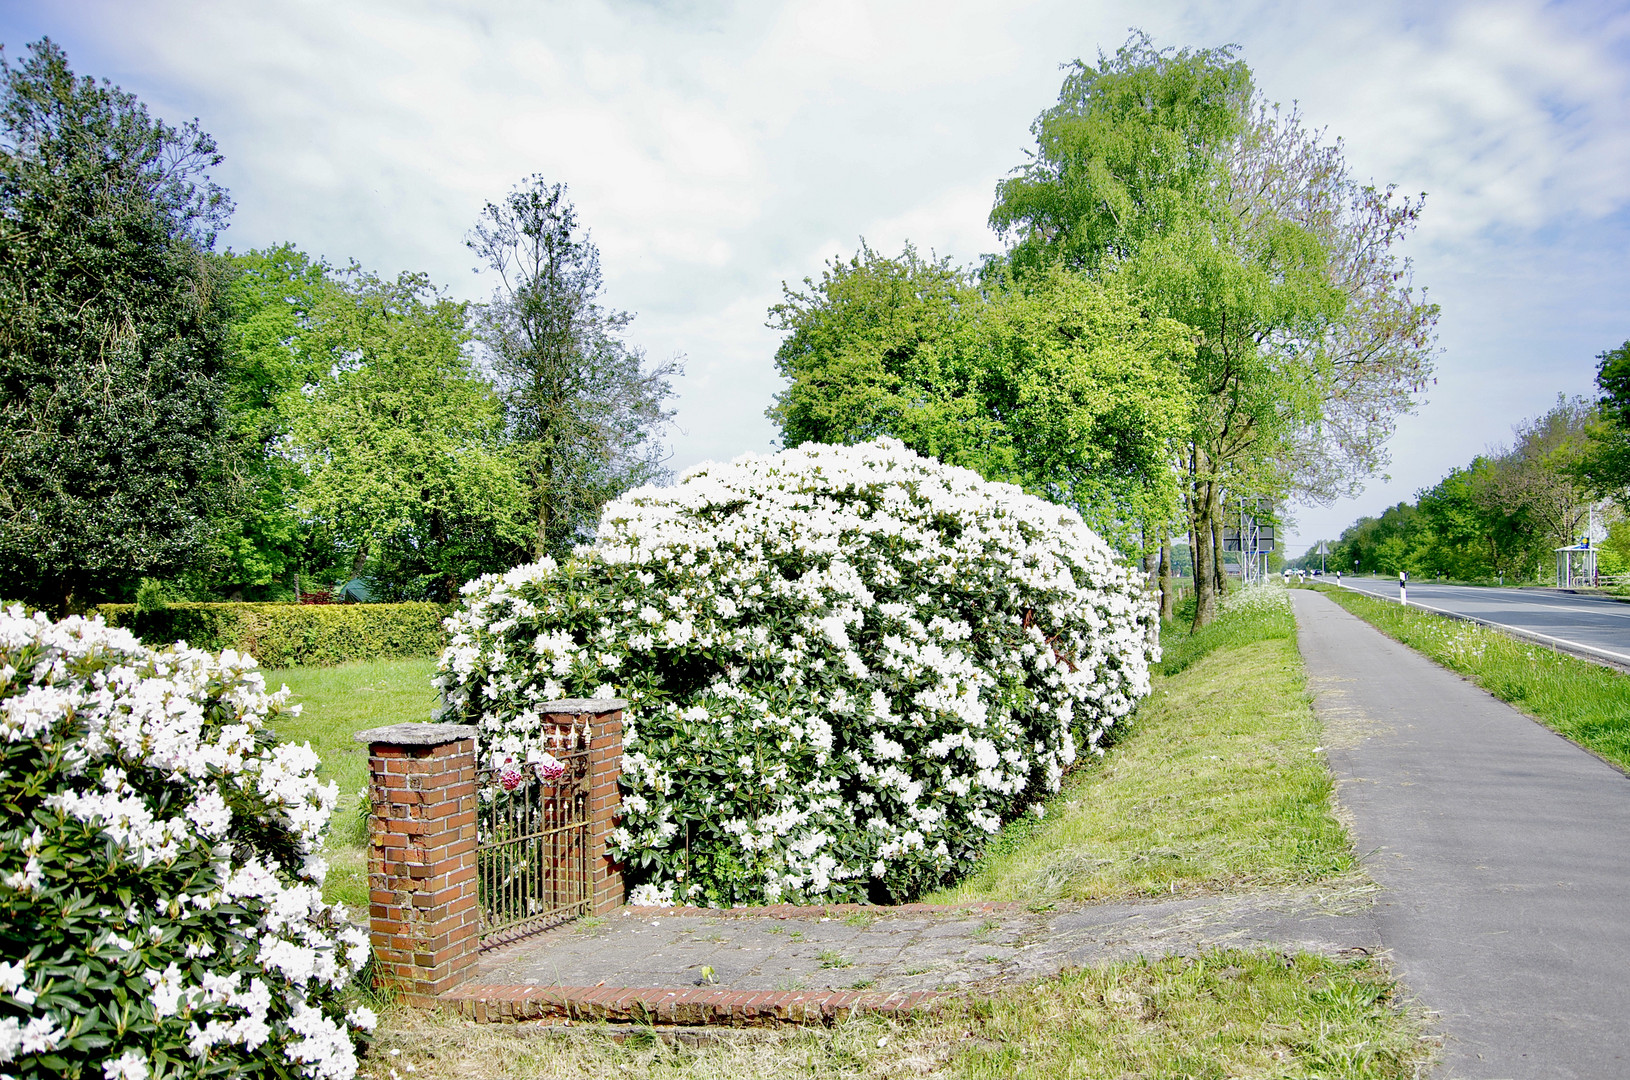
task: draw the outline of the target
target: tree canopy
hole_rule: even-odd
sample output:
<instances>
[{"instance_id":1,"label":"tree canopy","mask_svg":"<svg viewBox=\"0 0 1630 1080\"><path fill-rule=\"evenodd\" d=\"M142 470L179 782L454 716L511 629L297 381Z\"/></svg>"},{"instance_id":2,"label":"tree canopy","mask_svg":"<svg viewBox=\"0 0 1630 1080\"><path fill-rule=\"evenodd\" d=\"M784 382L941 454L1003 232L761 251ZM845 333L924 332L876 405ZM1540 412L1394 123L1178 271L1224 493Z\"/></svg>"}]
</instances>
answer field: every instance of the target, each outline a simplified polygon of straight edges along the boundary
<instances>
[{"instance_id":1,"label":"tree canopy","mask_svg":"<svg viewBox=\"0 0 1630 1080\"><path fill-rule=\"evenodd\" d=\"M305 347L325 364L323 374L304 388L290 422L289 453L304 477L295 504L311 529L352 558L351 573L359 576L370 561L383 598L453 600L464 580L513 562L524 535L519 468L505 445L501 405L492 387L477 375L463 347L470 338L465 305L448 299L421 274L403 274L390 281L355 269L345 272L312 313Z\"/></svg>"},{"instance_id":2,"label":"tree canopy","mask_svg":"<svg viewBox=\"0 0 1630 1080\"><path fill-rule=\"evenodd\" d=\"M1168 462L1170 441L1184 432L1189 401L1172 359L1190 352L1188 329L1170 319L1148 316L1119 281L1101 282L1054 268L1020 277L1004 274L977 281L972 274L907 248L899 258L887 258L865 246L850 260L830 263L819 282L806 279L804 291L789 290L771 313L773 326L786 334L776 362L789 383L771 410L785 444L858 442L889 433L916 450L1079 509L1101 532L1115 536L1154 507L1169 517L1176 503Z\"/></svg>"},{"instance_id":3,"label":"tree canopy","mask_svg":"<svg viewBox=\"0 0 1630 1080\"><path fill-rule=\"evenodd\" d=\"M1561 397L1549 411L1516 427L1514 443L1475 457L1468 465L1453 469L1437 483L1418 492L1414 503L1399 503L1377 518L1365 517L1349 527L1332 547L1328 565L1332 569L1392 574L1406 570L1417 575L1441 575L1460 580L1532 580L1550 573L1554 549L1579 542L1587 533L1593 506L1602 510L1583 467L1603 426L1597 406L1586 399ZM1603 572L1622 572L1615 556L1604 554Z\"/></svg>"},{"instance_id":4,"label":"tree canopy","mask_svg":"<svg viewBox=\"0 0 1630 1080\"><path fill-rule=\"evenodd\" d=\"M1090 275L1124 274L1146 306L1191 328L1195 347L1178 360L1194 403L1190 427L1174 451L1184 483L1198 594L1197 624L1212 618L1221 575L1213 557L1226 494L1329 498L1381 464L1381 443L1429 376L1435 308L1416 295L1393 247L1408 231L1421 207L1350 179L1339 148L1256 95L1248 68L1229 50L1157 50L1145 35L1136 35L1113 56L1072 66L1056 105L1037 117L1032 160L999 186L990 222L1009 239L1008 262L1017 270L1056 263Z\"/></svg>"},{"instance_id":5,"label":"tree canopy","mask_svg":"<svg viewBox=\"0 0 1630 1080\"><path fill-rule=\"evenodd\" d=\"M99 599L147 575L179 572L206 551L210 508L227 484L221 467L227 282L210 250L232 207L207 172L221 161L214 142L193 123L178 129L152 118L136 98L109 83L74 76L60 47L43 39L17 64L0 55L0 568L10 594L57 608Z\"/></svg>"},{"instance_id":6,"label":"tree canopy","mask_svg":"<svg viewBox=\"0 0 1630 1080\"><path fill-rule=\"evenodd\" d=\"M1630 492L1630 340L1617 347L1599 354L1596 381L1600 396L1597 402L1602 422L1591 433L1589 447L1580 464L1580 470L1596 495L1622 497Z\"/></svg>"}]
</instances>

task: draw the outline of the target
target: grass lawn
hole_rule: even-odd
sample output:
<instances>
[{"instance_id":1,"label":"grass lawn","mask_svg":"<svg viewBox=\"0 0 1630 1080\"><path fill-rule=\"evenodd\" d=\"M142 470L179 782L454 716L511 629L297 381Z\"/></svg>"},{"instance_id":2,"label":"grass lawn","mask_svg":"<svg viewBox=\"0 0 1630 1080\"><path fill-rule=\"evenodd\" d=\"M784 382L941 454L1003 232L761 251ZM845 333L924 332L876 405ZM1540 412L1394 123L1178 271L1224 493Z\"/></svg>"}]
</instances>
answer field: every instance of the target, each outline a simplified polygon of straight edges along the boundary
<instances>
[{"instance_id":1,"label":"grass lawn","mask_svg":"<svg viewBox=\"0 0 1630 1080\"><path fill-rule=\"evenodd\" d=\"M1193 637L1173 625L1166 632L1162 675L1102 764L1075 772L1049 805L1045 821L1017 821L998 841L977 872L960 884L924 899L946 902L1013 900L1035 904L1305 883L1352 870L1356 865L1345 830L1333 813L1333 780L1318 749L1321 732L1311 710L1289 610L1229 613Z\"/></svg>"},{"instance_id":2,"label":"grass lawn","mask_svg":"<svg viewBox=\"0 0 1630 1080\"><path fill-rule=\"evenodd\" d=\"M1473 682L1569 739L1625 769L1630 769L1630 675L1520 640L1504 633L1343 589L1319 585L1318 590L1396 640L1420 652L1441 665L1470 678Z\"/></svg>"},{"instance_id":3,"label":"grass lawn","mask_svg":"<svg viewBox=\"0 0 1630 1080\"><path fill-rule=\"evenodd\" d=\"M946 998L939 1010L908 1021L862 1018L830 1029L724 1033L719 1042L686 1047L651 1037L618 1038L595 1024L544 1034L389 1007L362 1073L377 1080L455 1077L849 1078L931 1074L948 1077L1245 1077L1398 1078L1417 1076L1434 1052L1421 1013L1401 1003L1385 966L1375 962L1228 950L1196 958L1130 962L1068 972L1024 986ZM1005 830L975 877L929 900L1016 899L1038 903L1294 884L1348 872L1355 866L1346 835L1332 813L1332 781L1321 757L1288 611L1258 610L1232 613L1196 636L1170 626L1154 691L1103 761L1074 773L1042 822L1027 816ZM267 672L269 683L287 682L306 711L277 725L280 736L310 742L324 756L324 775L340 783L342 808L329 844L329 898L360 905L366 896L357 794L367 781L364 750L350 738L355 730L429 715L431 660Z\"/></svg>"},{"instance_id":4,"label":"grass lawn","mask_svg":"<svg viewBox=\"0 0 1630 1080\"><path fill-rule=\"evenodd\" d=\"M401 722L428 719L436 698L429 682L436 668L434 659L393 659L351 663L334 666L266 670L265 677L271 689L285 683L292 691L290 702L302 705L301 716L283 718L273 725L280 739L296 743L309 742L322 759L321 777L338 783L339 799L325 854L331 868L324 889L327 901L344 903L354 911L367 911L365 793L368 781L366 748L351 738L355 731Z\"/></svg>"},{"instance_id":5,"label":"grass lawn","mask_svg":"<svg viewBox=\"0 0 1630 1080\"><path fill-rule=\"evenodd\" d=\"M1080 970L992 994L949 997L939 1010L909 1021L862 1018L828 1029L789 1029L723 1035L719 1043L679 1046L648 1036L614 1041L603 1028L557 1029L550 1035L505 1025L481 1025L408 1010L388 1011L362 1074L375 1078L496 1078L636 1077L641 1078L875 1078L923 1075L974 1080L1161 1077L1366 1078L1393 1080L1417 1076L1434 1051L1419 1012L1402 1007L1385 968L1369 960L1346 961L1263 952L1219 951L1198 958L1127 962Z\"/></svg>"}]
</instances>

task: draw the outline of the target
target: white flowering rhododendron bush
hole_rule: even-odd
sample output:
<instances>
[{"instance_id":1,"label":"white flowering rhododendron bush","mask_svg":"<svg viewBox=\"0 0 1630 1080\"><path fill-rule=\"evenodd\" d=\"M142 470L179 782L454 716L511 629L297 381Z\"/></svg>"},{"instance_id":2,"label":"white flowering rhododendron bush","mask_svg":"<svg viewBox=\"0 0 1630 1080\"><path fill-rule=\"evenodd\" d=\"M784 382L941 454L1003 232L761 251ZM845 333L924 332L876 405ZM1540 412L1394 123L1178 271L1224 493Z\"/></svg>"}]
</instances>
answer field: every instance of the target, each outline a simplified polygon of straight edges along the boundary
<instances>
[{"instance_id":1,"label":"white flowering rhododendron bush","mask_svg":"<svg viewBox=\"0 0 1630 1080\"><path fill-rule=\"evenodd\" d=\"M283 710L287 690L270 694L250 657L184 648L148 649L129 632L77 617L55 623L13 606L0 619L0 1075L125 1080L177 1075L348 1078L356 1072L355 1038L374 1021L367 1009L347 1005L345 987L369 956L368 936L320 898L324 867L317 852L336 796L332 785L319 784L310 747L276 744L265 724Z\"/></svg>"},{"instance_id":2,"label":"white flowering rhododendron bush","mask_svg":"<svg viewBox=\"0 0 1630 1080\"><path fill-rule=\"evenodd\" d=\"M852 447L812 446L693 469L675 487L639 489L606 507L596 540L559 565L549 560L469 583L437 676L445 719L475 723L491 766L543 761L552 744L540 726L539 704L565 696L627 697L621 818L612 843L638 904L906 900L965 871L1006 819L1040 806L1066 770L1148 692L1152 610L1128 569L1074 512L883 441Z\"/></svg>"}]
</instances>

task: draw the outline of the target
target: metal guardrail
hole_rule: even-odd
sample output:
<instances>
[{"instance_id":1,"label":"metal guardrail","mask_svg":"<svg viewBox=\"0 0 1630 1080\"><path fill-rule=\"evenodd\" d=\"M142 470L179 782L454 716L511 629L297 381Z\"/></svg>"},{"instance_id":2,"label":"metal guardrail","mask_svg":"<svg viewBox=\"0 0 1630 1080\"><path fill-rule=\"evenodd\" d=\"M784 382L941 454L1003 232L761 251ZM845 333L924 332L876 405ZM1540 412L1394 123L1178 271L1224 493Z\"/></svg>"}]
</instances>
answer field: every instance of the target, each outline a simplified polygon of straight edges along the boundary
<instances>
[{"instance_id":1,"label":"metal guardrail","mask_svg":"<svg viewBox=\"0 0 1630 1080\"><path fill-rule=\"evenodd\" d=\"M540 763L484 769L478 772L477 851L477 890L482 948L490 948L589 914L594 900L590 848L591 771L587 727L560 732L563 741Z\"/></svg>"}]
</instances>

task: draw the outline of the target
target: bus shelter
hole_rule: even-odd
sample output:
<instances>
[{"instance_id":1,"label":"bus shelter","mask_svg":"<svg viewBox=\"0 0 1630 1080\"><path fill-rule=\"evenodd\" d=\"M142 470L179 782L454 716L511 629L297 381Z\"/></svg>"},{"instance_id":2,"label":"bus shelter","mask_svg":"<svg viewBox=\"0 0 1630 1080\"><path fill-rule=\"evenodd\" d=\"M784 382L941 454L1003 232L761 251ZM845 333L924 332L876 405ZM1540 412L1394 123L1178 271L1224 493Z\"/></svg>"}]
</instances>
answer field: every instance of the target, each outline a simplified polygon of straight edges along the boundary
<instances>
[{"instance_id":1,"label":"bus shelter","mask_svg":"<svg viewBox=\"0 0 1630 1080\"><path fill-rule=\"evenodd\" d=\"M1580 543L1555 549L1557 560L1557 588L1594 587L1597 583L1597 552L1590 540Z\"/></svg>"}]
</instances>

